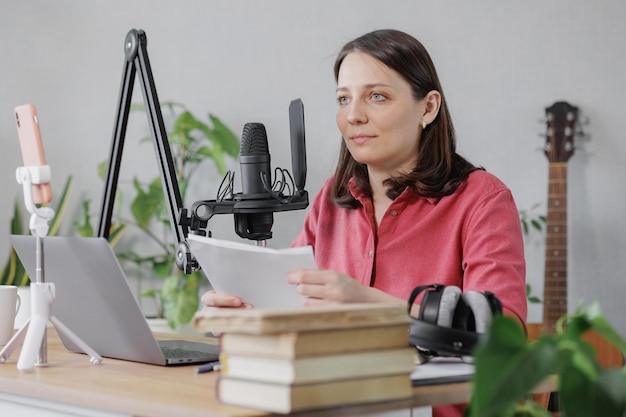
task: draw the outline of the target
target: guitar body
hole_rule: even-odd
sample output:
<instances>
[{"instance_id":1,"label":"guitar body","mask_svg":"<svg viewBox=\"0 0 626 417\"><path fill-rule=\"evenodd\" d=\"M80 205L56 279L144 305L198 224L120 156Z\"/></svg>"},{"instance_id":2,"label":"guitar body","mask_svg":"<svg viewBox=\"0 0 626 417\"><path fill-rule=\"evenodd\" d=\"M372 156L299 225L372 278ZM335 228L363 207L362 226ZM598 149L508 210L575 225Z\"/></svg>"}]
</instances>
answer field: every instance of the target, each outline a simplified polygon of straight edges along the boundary
<instances>
[{"instance_id":1,"label":"guitar body","mask_svg":"<svg viewBox=\"0 0 626 417\"><path fill-rule=\"evenodd\" d=\"M607 369L619 367L623 367L625 363L621 351L603 337L594 331L592 330L585 333L582 337L582 339L591 344L594 348L596 352L598 362L602 368ZM527 325L527 332L528 340L537 340L543 333L543 323L531 323Z\"/></svg>"},{"instance_id":2,"label":"guitar body","mask_svg":"<svg viewBox=\"0 0 626 417\"><path fill-rule=\"evenodd\" d=\"M624 363L624 358L621 351L603 337L594 331L589 331L582 336L582 339L591 344L595 349L598 362L602 368L607 369L619 367L623 367Z\"/></svg>"}]
</instances>

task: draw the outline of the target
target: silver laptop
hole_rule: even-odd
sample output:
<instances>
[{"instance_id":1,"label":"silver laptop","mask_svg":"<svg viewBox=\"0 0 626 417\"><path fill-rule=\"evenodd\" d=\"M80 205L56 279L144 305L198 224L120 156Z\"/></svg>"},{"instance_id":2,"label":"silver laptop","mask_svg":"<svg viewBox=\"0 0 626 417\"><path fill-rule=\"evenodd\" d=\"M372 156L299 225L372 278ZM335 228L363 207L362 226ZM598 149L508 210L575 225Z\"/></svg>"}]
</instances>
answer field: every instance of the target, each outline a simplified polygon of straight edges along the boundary
<instances>
[{"instance_id":1,"label":"silver laptop","mask_svg":"<svg viewBox=\"0 0 626 417\"><path fill-rule=\"evenodd\" d=\"M52 314L99 354L105 357L161 365L200 363L217 360L219 355L218 345L180 340L157 341L149 327L132 292L122 269L108 241L102 238L66 237L49 236L43 239L45 281L55 283L56 297L52 306ZM11 235L11 242L30 277L36 277L36 241L34 236ZM70 351L81 352L80 348L61 334L63 345Z\"/></svg>"}]
</instances>

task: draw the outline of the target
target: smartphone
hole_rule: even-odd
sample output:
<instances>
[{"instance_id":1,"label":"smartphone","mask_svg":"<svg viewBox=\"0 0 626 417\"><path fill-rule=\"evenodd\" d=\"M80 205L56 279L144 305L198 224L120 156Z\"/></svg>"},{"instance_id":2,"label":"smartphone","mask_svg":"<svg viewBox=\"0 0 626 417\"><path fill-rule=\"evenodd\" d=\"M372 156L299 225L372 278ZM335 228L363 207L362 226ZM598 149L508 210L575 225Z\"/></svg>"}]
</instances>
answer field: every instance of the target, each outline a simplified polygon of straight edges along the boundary
<instances>
[{"instance_id":1,"label":"smartphone","mask_svg":"<svg viewBox=\"0 0 626 417\"><path fill-rule=\"evenodd\" d=\"M35 107L31 104L26 104L15 107L15 118L24 166L42 166L47 165L43 145L41 138L39 123ZM49 182L44 184L32 184L32 197L35 204L49 203L52 199L52 194Z\"/></svg>"}]
</instances>

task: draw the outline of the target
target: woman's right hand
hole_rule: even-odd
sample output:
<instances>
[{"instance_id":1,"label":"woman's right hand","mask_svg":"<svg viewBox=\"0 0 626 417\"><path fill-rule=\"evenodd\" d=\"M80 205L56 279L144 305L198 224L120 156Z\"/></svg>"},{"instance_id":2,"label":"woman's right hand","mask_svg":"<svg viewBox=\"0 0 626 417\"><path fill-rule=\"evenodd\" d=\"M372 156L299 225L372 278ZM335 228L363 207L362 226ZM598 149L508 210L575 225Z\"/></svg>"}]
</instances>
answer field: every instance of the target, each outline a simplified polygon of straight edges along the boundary
<instances>
[{"instance_id":1,"label":"woman's right hand","mask_svg":"<svg viewBox=\"0 0 626 417\"><path fill-rule=\"evenodd\" d=\"M201 299L204 309L213 308L254 308L251 304L243 302L240 297L234 296L228 294L218 293L214 290L210 290L202 295Z\"/></svg>"}]
</instances>

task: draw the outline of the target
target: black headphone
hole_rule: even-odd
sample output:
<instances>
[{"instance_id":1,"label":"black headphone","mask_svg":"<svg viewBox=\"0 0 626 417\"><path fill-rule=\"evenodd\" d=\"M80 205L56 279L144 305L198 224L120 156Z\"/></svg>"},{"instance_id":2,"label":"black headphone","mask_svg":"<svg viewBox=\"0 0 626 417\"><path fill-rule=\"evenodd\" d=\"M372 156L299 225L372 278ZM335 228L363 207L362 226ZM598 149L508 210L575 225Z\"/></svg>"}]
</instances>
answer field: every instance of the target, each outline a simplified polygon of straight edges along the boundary
<instances>
[{"instance_id":1,"label":"black headphone","mask_svg":"<svg viewBox=\"0 0 626 417\"><path fill-rule=\"evenodd\" d=\"M417 347L419 352L427 356L471 356L473 351L480 339L480 335L486 332L493 316L502 314L502 305L499 299L492 293L487 291L483 293L475 291L462 292L461 288L454 286L446 286L438 284L415 287L408 301L409 314L417 296L422 292L424 293L420 306L418 317L411 317L409 340L411 344Z\"/></svg>"}]
</instances>

